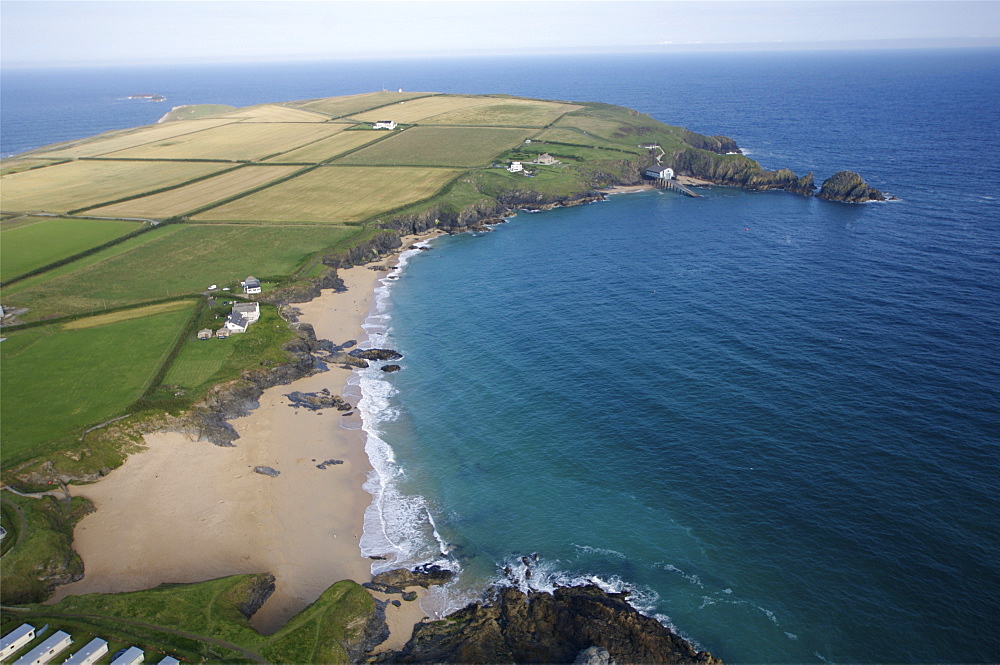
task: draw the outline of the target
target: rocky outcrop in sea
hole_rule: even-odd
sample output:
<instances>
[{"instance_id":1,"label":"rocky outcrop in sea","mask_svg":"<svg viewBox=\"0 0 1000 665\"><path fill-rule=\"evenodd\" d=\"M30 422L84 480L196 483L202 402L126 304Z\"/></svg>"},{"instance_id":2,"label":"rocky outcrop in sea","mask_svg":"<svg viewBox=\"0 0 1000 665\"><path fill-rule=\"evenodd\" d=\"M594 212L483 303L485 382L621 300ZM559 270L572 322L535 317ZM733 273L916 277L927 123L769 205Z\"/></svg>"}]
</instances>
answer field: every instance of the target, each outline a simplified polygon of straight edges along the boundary
<instances>
[{"instance_id":1,"label":"rocky outcrop in sea","mask_svg":"<svg viewBox=\"0 0 1000 665\"><path fill-rule=\"evenodd\" d=\"M869 201L883 201L887 199L882 192L868 185L859 174L851 171L839 171L822 183L821 189L816 197L828 200L852 203L863 203Z\"/></svg>"}]
</instances>

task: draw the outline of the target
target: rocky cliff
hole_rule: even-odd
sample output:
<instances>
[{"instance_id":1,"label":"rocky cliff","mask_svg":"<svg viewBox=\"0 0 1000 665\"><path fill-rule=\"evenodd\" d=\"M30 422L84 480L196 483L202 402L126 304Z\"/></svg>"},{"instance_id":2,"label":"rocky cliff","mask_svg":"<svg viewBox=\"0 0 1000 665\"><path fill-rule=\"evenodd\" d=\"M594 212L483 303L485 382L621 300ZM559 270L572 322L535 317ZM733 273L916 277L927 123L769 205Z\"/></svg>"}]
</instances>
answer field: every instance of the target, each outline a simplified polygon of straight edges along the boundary
<instances>
[{"instance_id":1,"label":"rocky cliff","mask_svg":"<svg viewBox=\"0 0 1000 665\"><path fill-rule=\"evenodd\" d=\"M867 185L860 175L851 171L839 171L824 182L817 196L822 199L853 203L861 203L869 201L886 201L885 195L878 190Z\"/></svg>"},{"instance_id":2,"label":"rocky cliff","mask_svg":"<svg viewBox=\"0 0 1000 665\"><path fill-rule=\"evenodd\" d=\"M380 654L369 662L378 663L573 663L580 657L592 660L606 650L610 659L617 663L694 663L713 665L722 662L705 652L700 652L654 619L642 615L629 605L624 594L609 594L594 586L555 589L554 594L539 592L524 593L514 588L493 589L487 601L474 603L440 621L418 624L411 639L401 651Z\"/></svg>"}]
</instances>

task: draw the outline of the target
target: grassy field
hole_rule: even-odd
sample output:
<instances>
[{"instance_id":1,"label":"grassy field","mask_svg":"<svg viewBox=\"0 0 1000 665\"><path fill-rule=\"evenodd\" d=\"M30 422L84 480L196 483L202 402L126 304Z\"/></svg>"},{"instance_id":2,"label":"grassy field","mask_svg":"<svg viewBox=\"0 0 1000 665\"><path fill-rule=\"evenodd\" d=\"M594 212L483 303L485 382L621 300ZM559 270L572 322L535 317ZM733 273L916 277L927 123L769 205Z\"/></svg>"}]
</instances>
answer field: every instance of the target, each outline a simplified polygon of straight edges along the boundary
<instances>
[{"instance_id":1,"label":"grassy field","mask_svg":"<svg viewBox=\"0 0 1000 665\"><path fill-rule=\"evenodd\" d=\"M374 92L355 95L292 102L288 105L324 114L333 117L342 117L379 107L433 94L429 93Z\"/></svg>"},{"instance_id":2,"label":"grassy field","mask_svg":"<svg viewBox=\"0 0 1000 665\"><path fill-rule=\"evenodd\" d=\"M183 124L165 123L146 126L140 128L110 132L86 139L56 145L49 148L44 148L28 153L33 157L37 156L49 158L69 158L92 157L115 151L176 137L235 122L233 119L222 119L212 118L192 120Z\"/></svg>"},{"instance_id":3,"label":"grassy field","mask_svg":"<svg viewBox=\"0 0 1000 665\"><path fill-rule=\"evenodd\" d=\"M335 164L368 165L417 165L467 167L488 165L495 156L521 143L531 134L531 130L487 128L416 127L400 132L394 132L392 137L339 159Z\"/></svg>"},{"instance_id":4,"label":"grassy field","mask_svg":"<svg viewBox=\"0 0 1000 665\"><path fill-rule=\"evenodd\" d=\"M358 167L322 167L274 186L195 216L197 221L243 221L264 220L280 222L311 222L328 223L362 221L376 214L414 202L432 195L460 172L452 169Z\"/></svg>"},{"instance_id":5,"label":"grassy field","mask_svg":"<svg viewBox=\"0 0 1000 665\"><path fill-rule=\"evenodd\" d=\"M262 122L326 122L330 117L318 112L281 105L266 104L264 105L248 107L225 113L224 117L241 119L245 121Z\"/></svg>"},{"instance_id":6,"label":"grassy field","mask_svg":"<svg viewBox=\"0 0 1000 665\"><path fill-rule=\"evenodd\" d=\"M51 630L63 629L81 643L91 636L101 636L113 645L134 644L145 650L148 662L159 661L165 653L188 662L246 662L250 659L263 662L297 664L350 662L343 646L350 640L357 641L366 622L375 610L373 598L362 586L350 581L336 582L274 635L260 635L238 609L260 583L260 575L237 575L193 584L165 584L153 589L129 593L70 596L53 605L30 605L22 612L5 612L2 627L5 634L24 621L36 626L49 625Z\"/></svg>"},{"instance_id":7,"label":"grassy field","mask_svg":"<svg viewBox=\"0 0 1000 665\"><path fill-rule=\"evenodd\" d=\"M31 308L25 319L34 320L44 317L80 313L204 291L212 284L220 286L238 285L239 280L251 274L264 278L288 276L314 252L333 247L342 247L365 230L358 227L316 225L298 226L200 225L173 225L152 230L128 242L125 247L116 246L94 256L82 267L68 266L64 269L7 290L4 304Z\"/></svg>"},{"instance_id":8,"label":"grassy field","mask_svg":"<svg viewBox=\"0 0 1000 665\"><path fill-rule=\"evenodd\" d=\"M326 161L341 154L379 139L385 138L386 133L378 131L344 131L333 136L271 158L265 161L272 163L318 163Z\"/></svg>"},{"instance_id":9,"label":"grassy field","mask_svg":"<svg viewBox=\"0 0 1000 665\"><path fill-rule=\"evenodd\" d=\"M227 112L237 110L237 107L219 104L200 104L196 105L187 105L176 107L166 114L160 119L159 123L164 123L214 117Z\"/></svg>"},{"instance_id":10,"label":"grassy field","mask_svg":"<svg viewBox=\"0 0 1000 665\"><path fill-rule=\"evenodd\" d=\"M485 104L444 113L421 120L421 124L452 125L545 127L564 114L582 108L576 105L517 99L494 99Z\"/></svg>"},{"instance_id":11,"label":"grassy field","mask_svg":"<svg viewBox=\"0 0 1000 665\"><path fill-rule=\"evenodd\" d=\"M0 175L4 175L41 167L48 166L58 163L58 160L21 158L15 158L11 159L4 159L0 164Z\"/></svg>"},{"instance_id":12,"label":"grassy field","mask_svg":"<svg viewBox=\"0 0 1000 665\"><path fill-rule=\"evenodd\" d=\"M60 450L77 444L73 436L85 427L118 415L140 397L172 348L179 333L191 316L194 300L185 308L88 328L76 329L48 326L9 332L0 349L3 366L0 385L4 398L0 404L3 426L0 437L5 467L36 456L44 450Z\"/></svg>"},{"instance_id":13,"label":"grassy field","mask_svg":"<svg viewBox=\"0 0 1000 665\"><path fill-rule=\"evenodd\" d=\"M60 213L180 184L230 167L222 164L91 161L75 161L49 167L2 176L0 183L3 193L2 205L4 211L42 211Z\"/></svg>"},{"instance_id":14,"label":"grassy field","mask_svg":"<svg viewBox=\"0 0 1000 665\"><path fill-rule=\"evenodd\" d=\"M175 189L86 211L90 215L120 217L136 217L162 219L180 215L288 175L297 169L293 166L245 166L240 168Z\"/></svg>"},{"instance_id":15,"label":"grassy field","mask_svg":"<svg viewBox=\"0 0 1000 665\"><path fill-rule=\"evenodd\" d=\"M39 217L23 217L12 220L5 220L0 226L0 243L3 255L0 261L0 281L4 281L110 241L140 228L142 224L137 222Z\"/></svg>"},{"instance_id":16,"label":"grassy field","mask_svg":"<svg viewBox=\"0 0 1000 665\"><path fill-rule=\"evenodd\" d=\"M398 104L361 113L356 113L351 117L367 122L373 122L379 120L392 120L398 123L415 123L439 115L491 104L492 100L481 97L475 97L443 95L417 99Z\"/></svg>"},{"instance_id":17,"label":"grassy field","mask_svg":"<svg viewBox=\"0 0 1000 665\"><path fill-rule=\"evenodd\" d=\"M105 154L104 157L139 159L208 159L231 160L257 160L325 138L344 129L344 125L320 123L234 123L200 132L193 136L188 135Z\"/></svg>"},{"instance_id":18,"label":"grassy field","mask_svg":"<svg viewBox=\"0 0 1000 665\"><path fill-rule=\"evenodd\" d=\"M638 142L633 145L627 145L599 137L574 128L556 126L545 130L534 138L545 143L546 141L590 147L597 147L634 148L639 151Z\"/></svg>"}]
</instances>

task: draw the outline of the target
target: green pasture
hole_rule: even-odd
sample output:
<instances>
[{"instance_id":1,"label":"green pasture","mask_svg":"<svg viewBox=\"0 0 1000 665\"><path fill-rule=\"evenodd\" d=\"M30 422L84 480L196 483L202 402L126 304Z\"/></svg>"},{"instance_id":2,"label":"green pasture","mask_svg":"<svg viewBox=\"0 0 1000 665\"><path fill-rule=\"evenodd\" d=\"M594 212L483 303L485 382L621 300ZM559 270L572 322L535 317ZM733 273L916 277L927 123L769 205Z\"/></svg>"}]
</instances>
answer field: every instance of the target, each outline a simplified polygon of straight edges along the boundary
<instances>
[{"instance_id":1,"label":"green pasture","mask_svg":"<svg viewBox=\"0 0 1000 665\"><path fill-rule=\"evenodd\" d=\"M290 166L244 166L181 187L143 197L132 199L108 206L87 210L88 215L118 217L131 217L164 219L181 215L289 175L300 167Z\"/></svg>"},{"instance_id":2,"label":"green pasture","mask_svg":"<svg viewBox=\"0 0 1000 665\"><path fill-rule=\"evenodd\" d=\"M86 250L100 245L138 229L142 224L138 222L107 220L73 219L40 217L28 217L16 219L17 225L10 225L6 220L0 227L0 281L5 281Z\"/></svg>"},{"instance_id":3,"label":"green pasture","mask_svg":"<svg viewBox=\"0 0 1000 665\"><path fill-rule=\"evenodd\" d=\"M559 169L548 167L535 168L536 176L529 178L520 173L510 173L504 169L491 169L483 170L475 176L476 188L484 194L497 198L501 197L502 193L514 189L522 189L555 196L568 196L586 194L591 188L582 176L573 169Z\"/></svg>"},{"instance_id":4,"label":"green pasture","mask_svg":"<svg viewBox=\"0 0 1000 665\"><path fill-rule=\"evenodd\" d=\"M628 159L647 152L646 150L636 147L632 149L621 148L607 149L573 145L549 144L533 142L529 144L522 144L506 155L513 159L529 162L534 160L541 154L546 153L566 164L571 164L585 162L597 162L620 159Z\"/></svg>"},{"instance_id":5,"label":"green pasture","mask_svg":"<svg viewBox=\"0 0 1000 665\"><path fill-rule=\"evenodd\" d=\"M344 131L328 138L317 141L298 149L292 150L266 160L270 163L318 163L330 160L335 157L349 151L372 142L386 137L386 132L366 131Z\"/></svg>"},{"instance_id":6,"label":"green pasture","mask_svg":"<svg viewBox=\"0 0 1000 665\"><path fill-rule=\"evenodd\" d=\"M659 143L665 150L686 145L682 139L684 129L663 124L647 115L625 108L598 104L590 104L580 110L566 114L553 124L553 129L570 128L628 148L634 148L646 143Z\"/></svg>"},{"instance_id":7,"label":"green pasture","mask_svg":"<svg viewBox=\"0 0 1000 665\"><path fill-rule=\"evenodd\" d=\"M0 162L0 175L4 175L52 165L59 162L58 160L19 158L13 158L11 159L5 159Z\"/></svg>"},{"instance_id":8,"label":"green pasture","mask_svg":"<svg viewBox=\"0 0 1000 665\"><path fill-rule=\"evenodd\" d=\"M291 102L287 105L328 115L335 118L342 117L380 107L434 94L437 93L424 93L375 92L355 95Z\"/></svg>"},{"instance_id":9,"label":"green pasture","mask_svg":"<svg viewBox=\"0 0 1000 665\"><path fill-rule=\"evenodd\" d=\"M337 223L363 221L374 215L419 201L433 195L460 172L455 169L402 167L324 166L237 200L208 210L193 217L195 221L251 221Z\"/></svg>"},{"instance_id":10,"label":"green pasture","mask_svg":"<svg viewBox=\"0 0 1000 665\"><path fill-rule=\"evenodd\" d=\"M545 127L565 114L583 108L577 105L509 98L487 99L487 103L440 114L422 119L420 124L449 125Z\"/></svg>"},{"instance_id":11,"label":"green pasture","mask_svg":"<svg viewBox=\"0 0 1000 665\"><path fill-rule=\"evenodd\" d=\"M291 274L313 253L327 249L346 248L353 238L365 232L363 228L338 225L270 226L248 225L185 225L176 224L153 230L87 258L78 266L74 264L14 285L6 290L4 305L30 308L25 320L74 314L205 291L211 285L238 287L239 281L251 274L263 278L279 278Z\"/></svg>"},{"instance_id":12,"label":"green pasture","mask_svg":"<svg viewBox=\"0 0 1000 665\"><path fill-rule=\"evenodd\" d=\"M237 378L244 369L278 364L288 356L280 347L295 336L273 307L268 305L261 306L261 318L244 333L234 334L227 339L212 338L204 341L197 338L197 331L205 327L216 332L223 324L232 307L216 300L216 305L205 310L197 324L192 328L162 381L164 389L151 395L147 402L168 406L173 402L188 404L198 399L213 385ZM175 400L177 388L183 389L185 393L182 400Z\"/></svg>"},{"instance_id":13,"label":"green pasture","mask_svg":"<svg viewBox=\"0 0 1000 665\"><path fill-rule=\"evenodd\" d=\"M230 167L231 165L210 163L104 161L73 161L48 167L4 175L0 181L3 210L20 212L39 211L62 213L178 185Z\"/></svg>"},{"instance_id":14,"label":"green pasture","mask_svg":"<svg viewBox=\"0 0 1000 665\"><path fill-rule=\"evenodd\" d=\"M146 390L148 383L160 368L192 313L193 300L188 307L143 318L127 320L103 326L69 330L57 325L6 332L7 339L0 344L0 355L3 365L0 383L3 399L0 403L3 425L0 439L5 467L76 443L74 436L84 428L121 414Z\"/></svg>"},{"instance_id":15,"label":"green pasture","mask_svg":"<svg viewBox=\"0 0 1000 665\"><path fill-rule=\"evenodd\" d=\"M217 116L221 114L236 110L238 108L229 105L215 104L200 104L198 105L187 105L174 108L162 118L159 124L170 122L209 118Z\"/></svg>"},{"instance_id":16,"label":"green pasture","mask_svg":"<svg viewBox=\"0 0 1000 665\"><path fill-rule=\"evenodd\" d=\"M71 158L92 157L145 144L174 138L234 122L234 119L201 118L184 123L164 123L145 126L137 128L107 132L94 137L48 146L26 154L32 157L57 158Z\"/></svg>"},{"instance_id":17,"label":"green pasture","mask_svg":"<svg viewBox=\"0 0 1000 665\"><path fill-rule=\"evenodd\" d=\"M500 153L522 143L530 134L532 130L491 128L431 127L415 127L396 133L390 138L352 153L343 158L336 160L335 164L374 165L439 166L468 167L486 165Z\"/></svg>"}]
</instances>

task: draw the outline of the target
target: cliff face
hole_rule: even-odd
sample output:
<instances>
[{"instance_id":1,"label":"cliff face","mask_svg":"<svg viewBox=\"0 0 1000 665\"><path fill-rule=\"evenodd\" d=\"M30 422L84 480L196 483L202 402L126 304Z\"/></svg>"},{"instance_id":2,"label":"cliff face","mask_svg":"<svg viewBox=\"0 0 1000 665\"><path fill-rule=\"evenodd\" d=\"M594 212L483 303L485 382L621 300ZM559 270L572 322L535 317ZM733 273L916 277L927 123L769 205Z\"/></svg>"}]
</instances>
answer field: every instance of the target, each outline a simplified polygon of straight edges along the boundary
<instances>
[{"instance_id":1,"label":"cliff face","mask_svg":"<svg viewBox=\"0 0 1000 665\"><path fill-rule=\"evenodd\" d=\"M687 642L653 619L640 614L626 602L624 594L608 594L596 587L557 588L554 594L535 592L527 594L512 588L493 590L493 596L487 603L474 603L441 621L418 624L411 639L401 651L379 654L372 662L385 663L573 663L581 653L593 647L606 649L612 659L619 663L697 663L712 665L722 662L705 652L698 652Z\"/></svg>"},{"instance_id":2,"label":"cliff face","mask_svg":"<svg viewBox=\"0 0 1000 665\"><path fill-rule=\"evenodd\" d=\"M839 171L824 182L818 195L821 199L853 203L861 203L869 201L885 201L885 195L877 189L868 186L858 173L847 171Z\"/></svg>"}]
</instances>

